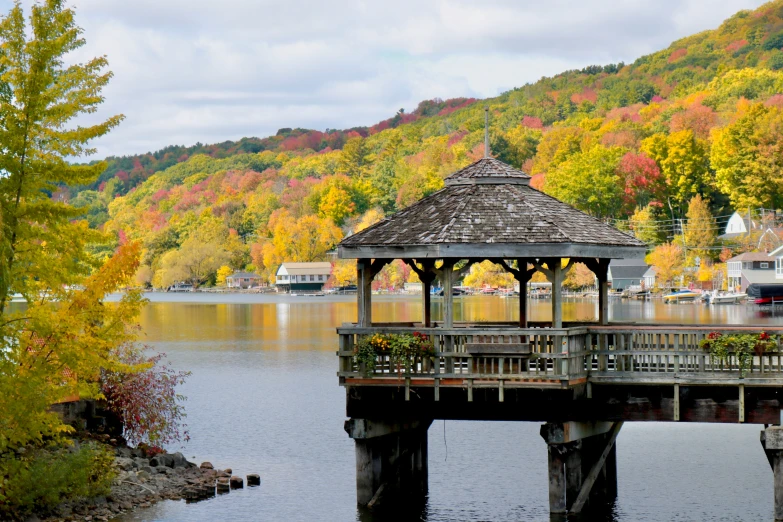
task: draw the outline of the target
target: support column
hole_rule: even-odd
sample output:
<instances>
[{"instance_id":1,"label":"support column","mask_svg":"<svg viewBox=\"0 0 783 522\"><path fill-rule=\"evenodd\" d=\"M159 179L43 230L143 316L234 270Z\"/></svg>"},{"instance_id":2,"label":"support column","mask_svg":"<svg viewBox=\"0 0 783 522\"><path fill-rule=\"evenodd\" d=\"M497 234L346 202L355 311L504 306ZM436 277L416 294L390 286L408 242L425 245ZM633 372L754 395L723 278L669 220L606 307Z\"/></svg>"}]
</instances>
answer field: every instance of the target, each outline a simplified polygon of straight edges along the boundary
<instances>
[{"instance_id":1,"label":"support column","mask_svg":"<svg viewBox=\"0 0 783 522\"><path fill-rule=\"evenodd\" d=\"M598 280L599 302L598 320L600 325L607 325L609 321L608 296L609 285L608 280L608 265L610 260L606 259L599 259L597 264L598 268L596 274Z\"/></svg>"},{"instance_id":2,"label":"support column","mask_svg":"<svg viewBox=\"0 0 783 522\"><path fill-rule=\"evenodd\" d=\"M562 328L562 291L563 273L561 264L562 262L560 258L557 258L551 261L551 265L549 268L552 274L552 328Z\"/></svg>"},{"instance_id":3,"label":"support column","mask_svg":"<svg viewBox=\"0 0 783 522\"><path fill-rule=\"evenodd\" d=\"M779 426L771 426L761 431L761 442L773 472L774 496L774 503L773 510L775 522L783 522L783 427Z\"/></svg>"},{"instance_id":4,"label":"support column","mask_svg":"<svg viewBox=\"0 0 783 522\"><path fill-rule=\"evenodd\" d=\"M363 327L370 327L372 324L372 308L371 299L372 293L371 286L373 277L371 259L357 259L357 280L358 314L358 326Z\"/></svg>"},{"instance_id":5,"label":"support column","mask_svg":"<svg viewBox=\"0 0 783 522\"><path fill-rule=\"evenodd\" d=\"M528 260L525 258L519 258L517 261L517 269L520 276L517 280L518 280L520 286L519 291L519 328L528 328L527 296L528 298L527 289L527 284L530 279L526 277Z\"/></svg>"},{"instance_id":6,"label":"support column","mask_svg":"<svg viewBox=\"0 0 783 522\"><path fill-rule=\"evenodd\" d=\"M427 456L427 432L432 420L404 421L380 421L365 419L351 419L345 422L345 430L355 442L357 503L361 505L376 508L388 503L393 506L394 501L403 499L408 503L412 497L423 499L427 495L428 481Z\"/></svg>"},{"instance_id":7,"label":"support column","mask_svg":"<svg viewBox=\"0 0 783 522\"><path fill-rule=\"evenodd\" d=\"M446 328L453 328L453 318L454 314L453 307L453 286L454 278L453 263L445 259L441 268L443 288L443 326Z\"/></svg>"},{"instance_id":8,"label":"support column","mask_svg":"<svg viewBox=\"0 0 783 522\"><path fill-rule=\"evenodd\" d=\"M604 503L612 501L616 496L617 487L615 442L623 423L595 422L586 423L568 422L566 423L546 423L541 428L541 435L547 443L549 468L549 491L550 511L552 515L580 514L590 502Z\"/></svg>"}]
</instances>

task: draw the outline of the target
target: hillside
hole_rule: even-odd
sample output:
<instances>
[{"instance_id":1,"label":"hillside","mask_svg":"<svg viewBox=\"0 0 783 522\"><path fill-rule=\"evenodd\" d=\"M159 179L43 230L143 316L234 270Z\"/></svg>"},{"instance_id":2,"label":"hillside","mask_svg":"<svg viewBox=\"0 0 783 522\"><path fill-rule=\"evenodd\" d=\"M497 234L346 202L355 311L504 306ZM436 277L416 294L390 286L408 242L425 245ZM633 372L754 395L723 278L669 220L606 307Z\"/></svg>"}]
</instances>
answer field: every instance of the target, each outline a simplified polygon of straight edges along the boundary
<instances>
[{"instance_id":1,"label":"hillside","mask_svg":"<svg viewBox=\"0 0 783 522\"><path fill-rule=\"evenodd\" d=\"M783 144L783 24L783 0L778 0L753 11L740 11L717 28L676 41L669 48L638 59L633 63L593 66L543 79L487 100L427 100L411 113L402 112L372 127L323 132L300 129L281 129L276 136L205 146L173 147L141 156L111 158L98 186L56 195L84 207L91 226L114 233L120 241L141 239L145 248L144 264L138 280L163 286L175 280L213 281L221 264L236 269L250 264L267 275L282 260L315 260L344 235L441 188L445 176L482 155L483 105L491 106L492 151L495 156L534 175L535 186L587 212L632 230L651 244L665 239L667 231L651 227L651 222L684 218L691 198L699 193L709 200L713 213L724 214L735 208L779 208L783 202ZM210 258L194 267L193 259Z\"/></svg>"}]
</instances>

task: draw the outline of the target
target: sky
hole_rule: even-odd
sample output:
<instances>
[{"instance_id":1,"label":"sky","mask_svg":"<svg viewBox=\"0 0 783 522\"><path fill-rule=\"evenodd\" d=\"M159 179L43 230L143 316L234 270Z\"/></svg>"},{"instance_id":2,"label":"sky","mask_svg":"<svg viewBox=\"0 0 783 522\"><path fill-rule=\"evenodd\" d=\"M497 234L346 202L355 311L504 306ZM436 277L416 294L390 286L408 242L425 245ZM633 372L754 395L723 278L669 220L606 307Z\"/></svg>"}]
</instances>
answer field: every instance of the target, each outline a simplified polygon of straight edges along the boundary
<instances>
[{"instance_id":1,"label":"sky","mask_svg":"<svg viewBox=\"0 0 783 522\"><path fill-rule=\"evenodd\" d=\"M150 152L166 146L219 142L249 136L266 137L287 126L322 130L372 125L393 115L399 109L413 110L422 99L491 96L562 71L597 64L631 62L640 56L664 48L676 39L716 26L740 9L756 9L764 0L393 0L70 0L88 43L72 57L76 62L106 54L114 76L97 117L125 114L122 125L94 143L99 157ZM13 2L0 0L0 11L7 12Z\"/></svg>"}]
</instances>

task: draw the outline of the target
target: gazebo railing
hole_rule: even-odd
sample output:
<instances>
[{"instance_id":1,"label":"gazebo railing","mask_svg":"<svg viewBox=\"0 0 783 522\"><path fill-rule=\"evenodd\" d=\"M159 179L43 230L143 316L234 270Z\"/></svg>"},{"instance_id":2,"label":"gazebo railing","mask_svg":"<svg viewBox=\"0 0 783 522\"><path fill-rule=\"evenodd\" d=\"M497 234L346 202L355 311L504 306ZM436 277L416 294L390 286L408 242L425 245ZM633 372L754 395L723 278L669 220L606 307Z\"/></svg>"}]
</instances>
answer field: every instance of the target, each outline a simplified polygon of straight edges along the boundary
<instances>
[{"instance_id":1,"label":"gazebo railing","mask_svg":"<svg viewBox=\"0 0 783 522\"><path fill-rule=\"evenodd\" d=\"M771 383L783 384L783 357L781 339L782 329L778 327L740 326L735 327L719 326L627 326L588 326L588 357L587 364L592 382L608 382L672 380L710 381L715 380L736 380L740 379L764 381ZM719 358L712 355L699 344L713 332L723 335L749 334L757 335L764 331L777 337L772 348L754 353L743 362L737 353L729 352L725 358Z\"/></svg>"},{"instance_id":2,"label":"gazebo railing","mask_svg":"<svg viewBox=\"0 0 783 522\"><path fill-rule=\"evenodd\" d=\"M677 383L753 383L761 385L783 385L783 328L707 326L639 325L582 326L569 328L515 328L508 325L469 325L454 328L403 326L387 324L368 327L346 326L340 327L339 378L363 385L398 385L403 382L427 385L499 386L562 385L589 382L612 384ZM434 344L434 356L418 356L405 367L395 364L389 355L377 355L375 367L370 369L355 360L354 346L365 336L375 334L411 334L415 332L428 335ZM775 346L764 352L755 353L743 360L733 352L723 359L713 356L699 345L713 331L723 335L742 334L758 335L763 331L776 336Z\"/></svg>"},{"instance_id":3,"label":"gazebo railing","mask_svg":"<svg viewBox=\"0 0 783 522\"><path fill-rule=\"evenodd\" d=\"M516 381L572 381L586 378L586 352L587 330L583 328L540 328L520 329L504 325L461 328L428 328L385 326L375 326L368 328L349 326L338 328L340 339L340 377L363 380L383 378L393 380L431 378L441 380L468 379L478 386L483 381L507 381L511 386ZM375 368L369 369L356 362L354 348L364 336L375 334L412 334L416 332L430 336L434 346L434 356L415 357L410 366L403 368L393 364L389 355L377 355Z\"/></svg>"}]
</instances>

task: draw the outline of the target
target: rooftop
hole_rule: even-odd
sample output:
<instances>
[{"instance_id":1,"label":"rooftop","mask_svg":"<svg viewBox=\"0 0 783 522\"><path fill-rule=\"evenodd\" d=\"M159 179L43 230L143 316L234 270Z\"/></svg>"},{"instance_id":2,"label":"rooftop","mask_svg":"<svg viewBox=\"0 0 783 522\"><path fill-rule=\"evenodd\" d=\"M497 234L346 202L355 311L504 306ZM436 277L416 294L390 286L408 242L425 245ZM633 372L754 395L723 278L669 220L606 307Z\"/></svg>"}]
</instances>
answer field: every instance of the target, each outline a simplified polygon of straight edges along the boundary
<instances>
[{"instance_id":1,"label":"rooftop","mask_svg":"<svg viewBox=\"0 0 783 522\"><path fill-rule=\"evenodd\" d=\"M278 274L299 275L308 275L327 274L331 273L332 265L328 262L285 262L280 265L277 272Z\"/></svg>"},{"instance_id":2,"label":"rooftop","mask_svg":"<svg viewBox=\"0 0 783 522\"><path fill-rule=\"evenodd\" d=\"M730 259L726 262L736 262L740 261L751 262L757 261L764 262L774 262L775 258L771 256L766 253L760 252L749 252L741 254Z\"/></svg>"},{"instance_id":3,"label":"rooftop","mask_svg":"<svg viewBox=\"0 0 783 522\"><path fill-rule=\"evenodd\" d=\"M340 257L398 258L403 257L520 257L642 257L645 250L645 244L629 235L529 186L529 176L495 159L484 158L448 177L444 188L372 226L343 240L339 246Z\"/></svg>"}]
</instances>

